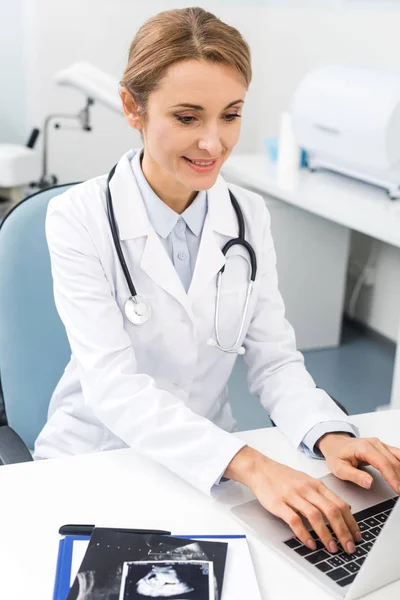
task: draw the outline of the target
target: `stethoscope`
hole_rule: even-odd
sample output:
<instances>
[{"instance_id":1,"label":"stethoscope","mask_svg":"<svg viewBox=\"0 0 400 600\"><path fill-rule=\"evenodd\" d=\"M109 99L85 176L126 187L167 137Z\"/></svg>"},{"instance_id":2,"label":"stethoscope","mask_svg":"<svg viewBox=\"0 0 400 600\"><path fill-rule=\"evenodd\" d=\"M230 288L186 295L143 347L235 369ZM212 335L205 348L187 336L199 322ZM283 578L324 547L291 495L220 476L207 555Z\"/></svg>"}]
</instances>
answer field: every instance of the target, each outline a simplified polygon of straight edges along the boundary
<instances>
[{"instance_id":1,"label":"stethoscope","mask_svg":"<svg viewBox=\"0 0 400 600\"><path fill-rule=\"evenodd\" d=\"M215 340L211 338L207 341L208 345L213 346L224 352L242 354L246 353L244 347L239 345L239 341L242 335L247 316L250 297L252 293L257 272L257 262L254 250L249 242L245 238L245 227L243 215L235 196L229 191L230 198L237 217L239 228L239 235L226 243L222 249L224 257L230 248L236 245L244 247L249 254L251 270L241 322L237 338L232 346L224 347L221 342L219 334L219 318L220 296L222 277L226 264L221 268L217 276L217 290L214 320ZM148 299L138 295L131 278L123 253L119 238L118 228L115 218L110 187L110 182L117 166L116 164L111 170L107 179L106 195L108 219L116 251L130 292L130 296L125 303L124 309L127 319L134 325L141 325L147 322L151 316L151 305Z\"/></svg>"}]
</instances>

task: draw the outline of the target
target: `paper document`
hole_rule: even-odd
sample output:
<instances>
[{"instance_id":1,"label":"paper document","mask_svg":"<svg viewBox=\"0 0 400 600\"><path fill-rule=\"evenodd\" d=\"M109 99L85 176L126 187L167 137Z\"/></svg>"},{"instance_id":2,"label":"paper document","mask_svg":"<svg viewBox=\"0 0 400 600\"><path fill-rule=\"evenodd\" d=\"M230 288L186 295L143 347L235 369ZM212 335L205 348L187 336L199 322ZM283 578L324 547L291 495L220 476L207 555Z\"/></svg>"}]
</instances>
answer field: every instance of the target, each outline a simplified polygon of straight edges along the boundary
<instances>
[{"instance_id":1,"label":"paper document","mask_svg":"<svg viewBox=\"0 0 400 600\"><path fill-rule=\"evenodd\" d=\"M253 600L261 600L261 598L251 557L247 540L245 537L237 537L226 539L222 537L223 541L228 541L228 549L226 561L225 572L222 594L220 600L243 600L246 598ZM88 540L78 540L74 542L71 568L70 585L72 586L84 557L88 544ZM204 541L216 541L216 538L200 538ZM192 536L191 539L201 539Z\"/></svg>"}]
</instances>

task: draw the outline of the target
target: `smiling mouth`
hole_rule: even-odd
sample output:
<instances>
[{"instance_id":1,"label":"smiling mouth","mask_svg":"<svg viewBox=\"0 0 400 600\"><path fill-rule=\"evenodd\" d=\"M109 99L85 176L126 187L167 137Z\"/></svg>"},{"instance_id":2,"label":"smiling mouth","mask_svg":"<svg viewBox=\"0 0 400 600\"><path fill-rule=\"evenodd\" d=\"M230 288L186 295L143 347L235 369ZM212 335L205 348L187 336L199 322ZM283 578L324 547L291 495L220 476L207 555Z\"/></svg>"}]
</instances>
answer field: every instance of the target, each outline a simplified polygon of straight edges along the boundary
<instances>
[{"instance_id":1,"label":"smiling mouth","mask_svg":"<svg viewBox=\"0 0 400 600\"><path fill-rule=\"evenodd\" d=\"M202 160L196 160L190 159L184 156L183 158L188 161L199 166L209 166L213 164L218 159L206 160L208 161Z\"/></svg>"}]
</instances>

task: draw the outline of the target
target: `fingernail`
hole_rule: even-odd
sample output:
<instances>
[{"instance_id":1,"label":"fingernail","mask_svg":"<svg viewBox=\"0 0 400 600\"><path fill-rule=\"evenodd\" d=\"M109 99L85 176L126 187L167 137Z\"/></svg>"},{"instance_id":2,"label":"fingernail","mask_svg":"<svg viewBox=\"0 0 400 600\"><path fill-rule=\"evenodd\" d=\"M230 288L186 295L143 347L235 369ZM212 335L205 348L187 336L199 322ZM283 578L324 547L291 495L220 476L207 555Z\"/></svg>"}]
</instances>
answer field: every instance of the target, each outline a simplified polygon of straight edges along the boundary
<instances>
[{"instance_id":1,"label":"fingernail","mask_svg":"<svg viewBox=\"0 0 400 600\"><path fill-rule=\"evenodd\" d=\"M331 540L328 545L328 547L331 553L336 553L338 550L338 548L334 540Z\"/></svg>"},{"instance_id":2,"label":"fingernail","mask_svg":"<svg viewBox=\"0 0 400 600\"><path fill-rule=\"evenodd\" d=\"M352 554L354 553L356 549L354 543L349 541L346 546L348 553Z\"/></svg>"},{"instance_id":3,"label":"fingernail","mask_svg":"<svg viewBox=\"0 0 400 600\"><path fill-rule=\"evenodd\" d=\"M362 482L363 486L366 488L370 488L372 483L372 480L369 478L364 478Z\"/></svg>"},{"instance_id":4,"label":"fingernail","mask_svg":"<svg viewBox=\"0 0 400 600\"><path fill-rule=\"evenodd\" d=\"M362 535L360 531L357 531L355 534L355 538L357 542L361 542L362 540Z\"/></svg>"},{"instance_id":5,"label":"fingernail","mask_svg":"<svg viewBox=\"0 0 400 600\"><path fill-rule=\"evenodd\" d=\"M312 539L311 538L307 540L307 545L310 549L315 550L316 550L316 542Z\"/></svg>"}]
</instances>

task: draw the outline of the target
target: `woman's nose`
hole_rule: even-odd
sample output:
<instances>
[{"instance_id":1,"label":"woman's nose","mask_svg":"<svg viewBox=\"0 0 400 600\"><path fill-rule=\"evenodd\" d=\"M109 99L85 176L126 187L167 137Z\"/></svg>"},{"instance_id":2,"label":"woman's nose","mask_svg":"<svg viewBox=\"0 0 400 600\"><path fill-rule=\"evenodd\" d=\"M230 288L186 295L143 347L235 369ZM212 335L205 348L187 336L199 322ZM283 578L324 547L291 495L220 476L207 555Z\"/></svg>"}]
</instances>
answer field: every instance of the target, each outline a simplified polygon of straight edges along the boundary
<instances>
[{"instance_id":1,"label":"woman's nose","mask_svg":"<svg viewBox=\"0 0 400 600\"><path fill-rule=\"evenodd\" d=\"M218 128L214 127L212 128L208 128L206 132L202 135L199 141L198 145L200 150L205 150L214 158L220 156L222 150L222 146L219 133Z\"/></svg>"}]
</instances>

